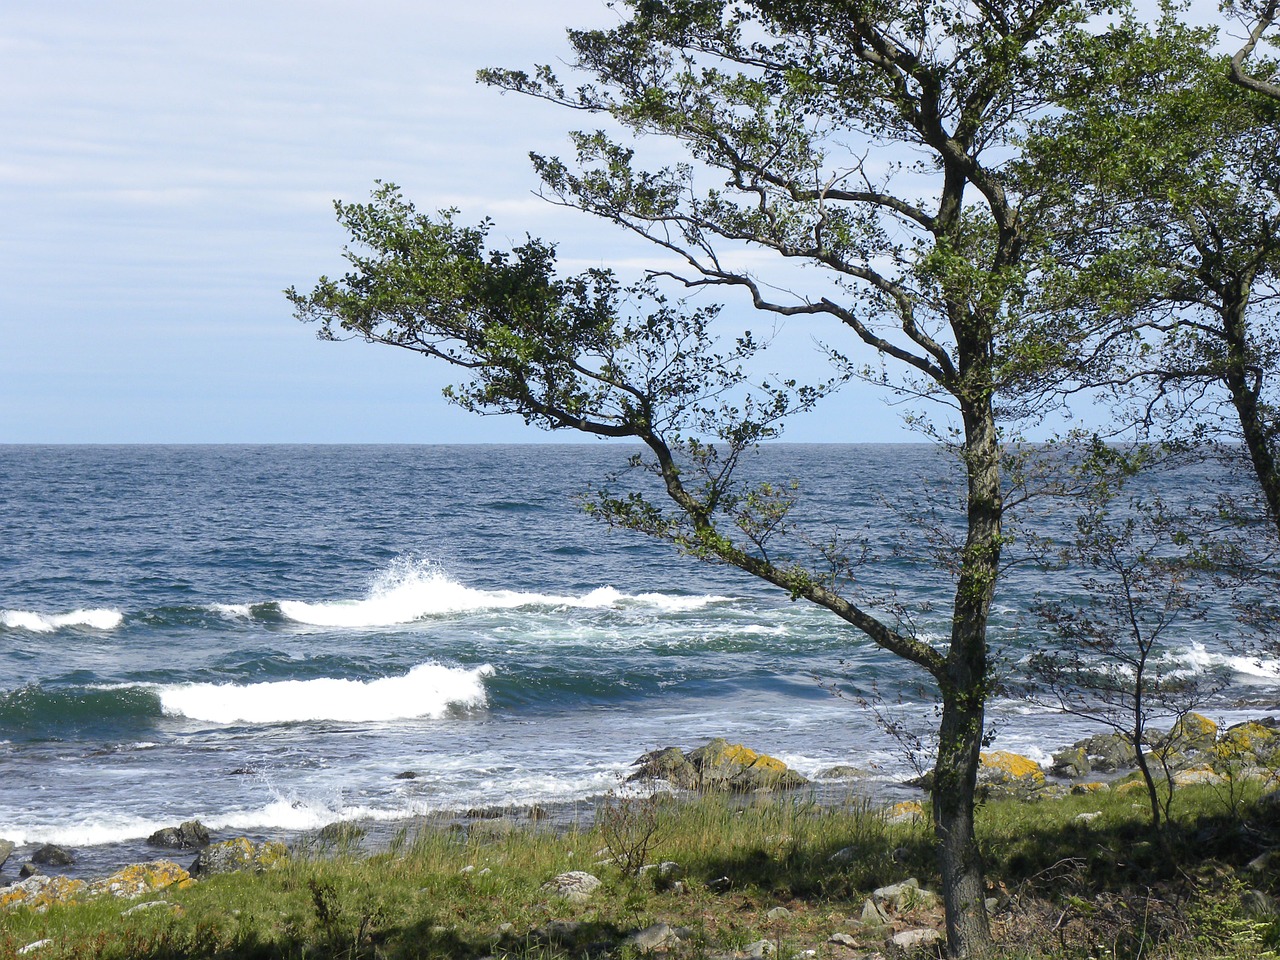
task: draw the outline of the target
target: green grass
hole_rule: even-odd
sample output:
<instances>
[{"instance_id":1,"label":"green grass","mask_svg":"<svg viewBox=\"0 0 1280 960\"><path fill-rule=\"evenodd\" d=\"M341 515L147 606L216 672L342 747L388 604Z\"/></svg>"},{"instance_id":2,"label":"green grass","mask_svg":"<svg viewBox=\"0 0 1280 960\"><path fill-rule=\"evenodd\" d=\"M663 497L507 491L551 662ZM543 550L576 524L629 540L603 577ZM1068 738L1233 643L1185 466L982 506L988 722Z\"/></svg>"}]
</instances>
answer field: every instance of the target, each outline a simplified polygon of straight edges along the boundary
<instances>
[{"instance_id":1,"label":"green grass","mask_svg":"<svg viewBox=\"0 0 1280 960\"><path fill-rule=\"evenodd\" d=\"M468 832L430 826L371 855L341 844L300 851L278 870L220 876L144 898L172 905L121 916L131 902L105 898L35 912L19 908L0 915L0 960L39 939L53 943L26 956L40 960L139 958L295 958L299 960L626 956L624 934L660 921L686 930L678 956L720 956L763 938L794 957L806 950L841 960L869 952L881 943L854 923L870 890L914 875L928 888L937 886L929 827L924 824L890 824L860 801L825 808L790 796L749 802L712 797L694 801L616 800L593 829L558 831L536 824L508 830L480 821ZM1276 896L1275 878L1246 873L1247 861L1280 840L1276 817L1247 797L1225 800L1214 787L1179 789L1174 820L1163 843L1151 837L1141 796L1104 794L1033 803L991 802L980 809L980 837L998 907L994 914L1004 956L1205 960L1212 957L1276 957L1277 925L1248 915L1252 887ZM567 870L588 870L605 883L588 902L576 905L548 894L542 883ZM634 875L609 860L625 863L675 861L680 876ZM938 910L925 906L917 915L899 918L899 926L939 923ZM834 931L862 938L861 952L827 943ZM767 916L777 905L788 908L786 916ZM1087 824L1075 818L1097 812Z\"/></svg>"}]
</instances>

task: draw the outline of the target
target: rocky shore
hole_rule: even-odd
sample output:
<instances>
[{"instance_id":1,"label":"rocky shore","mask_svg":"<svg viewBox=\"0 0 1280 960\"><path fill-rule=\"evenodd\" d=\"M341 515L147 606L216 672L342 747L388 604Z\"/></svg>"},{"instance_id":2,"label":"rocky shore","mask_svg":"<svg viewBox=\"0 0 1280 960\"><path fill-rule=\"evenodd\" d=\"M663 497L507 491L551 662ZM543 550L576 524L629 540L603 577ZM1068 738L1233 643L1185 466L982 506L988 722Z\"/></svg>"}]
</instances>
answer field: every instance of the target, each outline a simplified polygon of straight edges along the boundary
<instances>
[{"instance_id":1,"label":"rocky shore","mask_svg":"<svg viewBox=\"0 0 1280 960\"><path fill-rule=\"evenodd\" d=\"M30 851L16 871L11 864L17 845L0 838L0 910L24 907L40 911L55 903L101 896L136 898L189 885L204 876L242 870L268 870L288 860L290 849L281 841L240 836L216 841L199 821L188 821L156 832L147 841L147 846L170 853L185 851L195 855L186 868L169 858L133 863L99 880L67 876L76 852L47 844ZM1190 712L1167 731L1153 731L1147 746L1152 773L1177 785L1275 779L1275 762L1280 756L1280 723L1271 717L1222 728L1204 716ZM1123 736L1115 733L1091 736L1055 753L1048 770L1024 756L1003 751L983 752L979 783L982 796L1032 801L1078 793L1145 791L1132 746ZM850 783L871 775L852 767L830 768L810 780L777 759L719 738L687 752L675 746L649 752L635 760L628 783L664 783L674 790L701 793L753 794L810 788L823 783ZM517 811L469 810L453 821L454 829L495 833L546 819L540 807ZM338 823L304 836L300 844L310 848L358 843L365 832L358 824ZM925 813L919 800L906 800L884 806L886 820L916 820ZM928 774L907 784L926 791L929 785Z\"/></svg>"}]
</instances>

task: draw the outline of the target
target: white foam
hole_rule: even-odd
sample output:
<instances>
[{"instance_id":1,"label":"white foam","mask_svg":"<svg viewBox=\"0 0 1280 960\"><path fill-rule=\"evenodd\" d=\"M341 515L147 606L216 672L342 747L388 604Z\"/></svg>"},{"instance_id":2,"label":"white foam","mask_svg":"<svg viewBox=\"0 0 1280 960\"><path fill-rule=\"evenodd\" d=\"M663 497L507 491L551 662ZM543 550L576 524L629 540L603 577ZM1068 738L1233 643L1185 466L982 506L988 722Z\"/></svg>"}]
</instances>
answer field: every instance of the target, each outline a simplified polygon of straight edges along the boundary
<instances>
[{"instance_id":1,"label":"white foam","mask_svg":"<svg viewBox=\"0 0 1280 960\"><path fill-rule=\"evenodd\" d=\"M314 721L372 722L443 716L452 707L480 707L487 702L483 679L494 672L488 665L468 670L429 663L416 666L405 675L368 681L327 678L268 682L245 685L203 683L165 686L158 691L165 714L216 723L244 723L263 724Z\"/></svg>"},{"instance_id":2,"label":"white foam","mask_svg":"<svg viewBox=\"0 0 1280 960\"><path fill-rule=\"evenodd\" d=\"M1201 672L1220 667L1228 668L1237 675L1237 679L1260 681L1272 681L1280 679L1280 661L1226 653L1210 652L1202 643L1193 643L1190 648L1180 653L1176 658L1190 669L1178 672Z\"/></svg>"},{"instance_id":3,"label":"white foam","mask_svg":"<svg viewBox=\"0 0 1280 960\"><path fill-rule=\"evenodd\" d=\"M102 630L111 630L119 626L123 620L123 614L115 610L104 608L80 609L68 613L48 615L30 611L16 610L0 610L0 625L12 629L19 629L34 632L51 632L70 626L85 626Z\"/></svg>"},{"instance_id":4,"label":"white foam","mask_svg":"<svg viewBox=\"0 0 1280 960\"><path fill-rule=\"evenodd\" d=\"M209 609L221 616L231 619L247 619L252 616L251 605L247 604L211 604Z\"/></svg>"},{"instance_id":5,"label":"white foam","mask_svg":"<svg viewBox=\"0 0 1280 960\"><path fill-rule=\"evenodd\" d=\"M290 620L314 626L358 628L391 626L408 623L431 616L533 607L563 607L583 609L606 609L640 605L652 606L663 612L678 612L698 609L730 598L715 596L680 596L651 593L629 596L610 586L599 587L579 596L508 590L481 590L468 587L454 580L433 564L412 560L399 560L375 580L365 598L314 602L287 600L278 604L282 614Z\"/></svg>"}]
</instances>

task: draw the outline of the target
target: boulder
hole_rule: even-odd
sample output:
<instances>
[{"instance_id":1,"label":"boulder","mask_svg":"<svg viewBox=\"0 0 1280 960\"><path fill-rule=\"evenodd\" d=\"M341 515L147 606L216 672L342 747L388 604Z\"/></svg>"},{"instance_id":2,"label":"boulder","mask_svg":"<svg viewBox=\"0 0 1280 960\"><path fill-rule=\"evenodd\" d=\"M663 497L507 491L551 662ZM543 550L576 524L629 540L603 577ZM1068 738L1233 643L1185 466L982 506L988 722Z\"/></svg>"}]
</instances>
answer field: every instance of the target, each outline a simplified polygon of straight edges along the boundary
<instances>
[{"instance_id":1,"label":"boulder","mask_svg":"<svg viewBox=\"0 0 1280 960\"><path fill-rule=\"evenodd\" d=\"M657 779L665 780L680 789L719 792L752 793L797 787L808 783L807 779L777 759L754 751L740 744L731 744L723 738L717 738L687 754L675 747L649 752L634 763L639 769L629 777L629 781Z\"/></svg>"},{"instance_id":2,"label":"boulder","mask_svg":"<svg viewBox=\"0 0 1280 960\"><path fill-rule=\"evenodd\" d=\"M190 873L174 862L162 860L128 866L106 878L88 883L85 893L91 896L108 895L124 898L133 898L169 888L184 889L194 883Z\"/></svg>"},{"instance_id":3,"label":"boulder","mask_svg":"<svg viewBox=\"0 0 1280 960\"><path fill-rule=\"evenodd\" d=\"M153 833L148 839L148 845L172 849L197 849L207 846L210 842L209 832L199 820L189 820L176 827L167 827Z\"/></svg>"},{"instance_id":4,"label":"boulder","mask_svg":"<svg viewBox=\"0 0 1280 960\"><path fill-rule=\"evenodd\" d=\"M1050 770L1056 776L1072 779L1080 779L1090 774L1093 769L1086 749L1078 744L1059 751L1053 754Z\"/></svg>"},{"instance_id":5,"label":"boulder","mask_svg":"<svg viewBox=\"0 0 1280 960\"><path fill-rule=\"evenodd\" d=\"M15 844L11 841L0 839L0 867L1 869L15 849Z\"/></svg>"},{"instance_id":6,"label":"boulder","mask_svg":"<svg viewBox=\"0 0 1280 960\"><path fill-rule=\"evenodd\" d=\"M945 941L945 937L940 931L930 928L923 928L899 932L891 937L886 944L893 952L901 956L907 956L923 950L927 948L932 949Z\"/></svg>"},{"instance_id":7,"label":"boulder","mask_svg":"<svg viewBox=\"0 0 1280 960\"><path fill-rule=\"evenodd\" d=\"M873 775L869 772L854 766L842 764L830 767L815 774L813 779L821 781L850 781L863 779Z\"/></svg>"},{"instance_id":8,"label":"boulder","mask_svg":"<svg viewBox=\"0 0 1280 960\"><path fill-rule=\"evenodd\" d=\"M256 844L247 838L241 837L209 845L201 851L189 869L191 876L203 876L249 870L261 872L276 867L288 858L287 848L279 841L268 841Z\"/></svg>"},{"instance_id":9,"label":"boulder","mask_svg":"<svg viewBox=\"0 0 1280 960\"><path fill-rule=\"evenodd\" d=\"M71 902L79 898L84 894L86 886L85 882L60 876L52 876L37 874L21 880L0 889L0 909L10 909L23 907L39 912L43 912L53 905Z\"/></svg>"},{"instance_id":10,"label":"boulder","mask_svg":"<svg viewBox=\"0 0 1280 960\"><path fill-rule=\"evenodd\" d=\"M1190 712L1178 719L1168 733L1159 741L1158 746L1167 747L1177 752L1200 751L1212 750L1216 743L1218 732L1218 724L1198 713Z\"/></svg>"},{"instance_id":11,"label":"boulder","mask_svg":"<svg viewBox=\"0 0 1280 960\"><path fill-rule=\"evenodd\" d=\"M1220 773L1236 771L1240 768L1271 764L1280 750L1280 735L1271 727L1256 720L1232 726L1225 731L1214 746L1210 763Z\"/></svg>"},{"instance_id":12,"label":"boulder","mask_svg":"<svg viewBox=\"0 0 1280 960\"><path fill-rule=\"evenodd\" d=\"M978 775L979 790L989 797L1006 797L1018 799L1027 799L1044 789L1046 782L1044 773L1036 762L1024 756L1006 751L993 751L981 753Z\"/></svg>"},{"instance_id":13,"label":"boulder","mask_svg":"<svg viewBox=\"0 0 1280 960\"><path fill-rule=\"evenodd\" d=\"M542 890L576 903L586 902L601 885L600 879L584 871L569 871L555 877L542 886Z\"/></svg>"},{"instance_id":14,"label":"boulder","mask_svg":"<svg viewBox=\"0 0 1280 960\"><path fill-rule=\"evenodd\" d=\"M53 844L45 844L31 854L30 862L44 866L68 866L74 864L74 858L68 850Z\"/></svg>"},{"instance_id":15,"label":"boulder","mask_svg":"<svg viewBox=\"0 0 1280 960\"><path fill-rule=\"evenodd\" d=\"M673 945L678 939L675 929L663 922L659 922L643 929L633 932L623 939L623 944L632 948L637 952L646 953L667 946Z\"/></svg>"},{"instance_id":16,"label":"boulder","mask_svg":"<svg viewBox=\"0 0 1280 960\"><path fill-rule=\"evenodd\" d=\"M885 817L888 823L917 823L924 819L924 807L917 801L909 800L895 803L886 809Z\"/></svg>"}]
</instances>

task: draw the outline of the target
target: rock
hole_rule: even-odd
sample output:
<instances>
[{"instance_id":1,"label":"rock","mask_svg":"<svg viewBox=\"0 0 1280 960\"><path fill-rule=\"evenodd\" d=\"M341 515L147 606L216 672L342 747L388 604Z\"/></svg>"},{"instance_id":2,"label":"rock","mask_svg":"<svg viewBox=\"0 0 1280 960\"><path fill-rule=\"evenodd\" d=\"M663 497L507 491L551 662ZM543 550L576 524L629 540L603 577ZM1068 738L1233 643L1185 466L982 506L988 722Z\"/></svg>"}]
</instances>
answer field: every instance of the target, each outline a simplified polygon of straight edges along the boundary
<instances>
[{"instance_id":1,"label":"rock","mask_svg":"<svg viewBox=\"0 0 1280 960\"><path fill-rule=\"evenodd\" d=\"M576 921L553 920L544 927L532 931L531 938L534 942L550 944L574 944L579 938L583 930L583 924Z\"/></svg>"},{"instance_id":2,"label":"rock","mask_svg":"<svg viewBox=\"0 0 1280 960\"><path fill-rule=\"evenodd\" d=\"M827 942L856 949L858 942L855 938L848 934L843 932L836 932L829 936Z\"/></svg>"},{"instance_id":3,"label":"rock","mask_svg":"<svg viewBox=\"0 0 1280 960\"><path fill-rule=\"evenodd\" d=\"M1219 784L1224 782L1224 778L1216 772L1207 764L1200 765L1177 771L1172 778L1175 785L1181 786L1193 784Z\"/></svg>"},{"instance_id":4,"label":"rock","mask_svg":"<svg viewBox=\"0 0 1280 960\"><path fill-rule=\"evenodd\" d=\"M837 851L828 858L828 862L837 865L846 865L853 862L856 855L856 850L852 847L846 847Z\"/></svg>"},{"instance_id":5,"label":"rock","mask_svg":"<svg viewBox=\"0 0 1280 960\"><path fill-rule=\"evenodd\" d=\"M1111 789L1109 784L1101 781L1089 781L1091 782L1079 783L1072 785L1070 792L1077 795L1086 795L1101 792L1106 792Z\"/></svg>"},{"instance_id":6,"label":"rock","mask_svg":"<svg viewBox=\"0 0 1280 960\"><path fill-rule=\"evenodd\" d=\"M206 846L210 843L210 836L208 830L197 820L185 821L177 827L167 827L153 833L148 839L148 844L159 847L175 849L194 849Z\"/></svg>"},{"instance_id":7,"label":"rock","mask_svg":"<svg viewBox=\"0 0 1280 960\"><path fill-rule=\"evenodd\" d=\"M924 808L918 801L908 800L895 803L886 810L885 816L888 823L915 823L924 820Z\"/></svg>"},{"instance_id":8,"label":"rock","mask_svg":"<svg viewBox=\"0 0 1280 960\"><path fill-rule=\"evenodd\" d=\"M879 927L888 924L888 917L886 913L878 903L873 899L868 899L864 904L861 914L861 922L868 927Z\"/></svg>"},{"instance_id":9,"label":"rock","mask_svg":"<svg viewBox=\"0 0 1280 960\"><path fill-rule=\"evenodd\" d=\"M256 844L244 837L212 844L201 851L189 869L192 876L201 876L249 870L261 872L282 864L288 857L287 847L277 841L268 841Z\"/></svg>"},{"instance_id":10,"label":"rock","mask_svg":"<svg viewBox=\"0 0 1280 960\"><path fill-rule=\"evenodd\" d=\"M22 865L18 873L19 879L26 879L35 876L43 875L41 868L35 864L29 862Z\"/></svg>"},{"instance_id":11,"label":"rock","mask_svg":"<svg viewBox=\"0 0 1280 960\"><path fill-rule=\"evenodd\" d=\"M176 912L180 909L177 905L165 900L156 900L136 904L121 912L119 916L124 917L150 911L157 908L168 908Z\"/></svg>"},{"instance_id":12,"label":"rock","mask_svg":"<svg viewBox=\"0 0 1280 960\"><path fill-rule=\"evenodd\" d=\"M148 863L130 865L106 878L88 883L86 893L91 896L108 895L124 898L133 898L169 888L185 889L195 883L189 872L173 862L161 860Z\"/></svg>"},{"instance_id":13,"label":"rock","mask_svg":"<svg viewBox=\"0 0 1280 960\"><path fill-rule=\"evenodd\" d=\"M863 779L873 775L867 771L850 765L836 765L814 774L813 780L849 781Z\"/></svg>"},{"instance_id":14,"label":"rock","mask_svg":"<svg viewBox=\"0 0 1280 960\"><path fill-rule=\"evenodd\" d=\"M1083 812L1077 815L1073 818L1073 822L1088 824L1101 817L1102 811L1096 811L1094 812Z\"/></svg>"},{"instance_id":15,"label":"rock","mask_svg":"<svg viewBox=\"0 0 1280 960\"><path fill-rule=\"evenodd\" d=\"M989 797L1004 797L1018 799L1028 799L1044 789L1046 781L1044 773L1036 762L1024 756L1006 751L981 752L978 779L979 789Z\"/></svg>"},{"instance_id":16,"label":"rock","mask_svg":"<svg viewBox=\"0 0 1280 960\"><path fill-rule=\"evenodd\" d=\"M45 844L32 853L30 860L33 863L46 866L68 866L74 864L74 858L70 852L63 848L52 844Z\"/></svg>"},{"instance_id":17,"label":"rock","mask_svg":"<svg viewBox=\"0 0 1280 960\"><path fill-rule=\"evenodd\" d=\"M639 875L644 876L650 874L654 874L657 880L664 882L671 882L681 879L684 875L684 870L678 863L671 861L664 861L658 864L646 864L640 867Z\"/></svg>"},{"instance_id":18,"label":"rock","mask_svg":"<svg viewBox=\"0 0 1280 960\"><path fill-rule=\"evenodd\" d=\"M904 956L938 945L946 939L940 931L930 928L923 928L903 931L892 936L885 945Z\"/></svg>"},{"instance_id":19,"label":"rock","mask_svg":"<svg viewBox=\"0 0 1280 960\"><path fill-rule=\"evenodd\" d=\"M878 902L887 902L896 905L897 901L903 896L906 891L920 890L918 879L910 878L899 883L886 886L872 890L871 899Z\"/></svg>"},{"instance_id":20,"label":"rock","mask_svg":"<svg viewBox=\"0 0 1280 960\"><path fill-rule=\"evenodd\" d=\"M11 841L0 839L0 868L2 868L15 849L15 844Z\"/></svg>"},{"instance_id":21,"label":"rock","mask_svg":"<svg viewBox=\"0 0 1280 960\"><path fill-rule=\"evenodd\" d=\"M745 957L758 959L765 957L774 955L776 949L774 944L768 940L761 940L753 943L749 944L743 948L742 952Z\"/></svg>"},{"instance_id":22,"label":"rock","mask_svg":"<svg viewBox=\"0 0 1280 960\"><path fill-rule=\"evenodd\" d=\"M51 939L42 939L23 946L15 952L19 955L25 955L44 948L55 942Z\"/></svg>"},{"instance_id":23,"label":"rock","mask_svg":"<svg viewBox=\"0 0 1280 960\"><path fill-rule=\"evenodd\" d=\"M1274 899L1266 893L1256 889L1249 889L1240 895L1240 907L1245 916L1251 918L1259 920L1271 920L1280 915L1280 907Z\"/></svg>"},{"instance_id":24,"label":"rock","mask_svg":"<svg viewBox=\"0 0 1280 960\"><path fill-rule=\"evenodd\" d=\"M1246 867L1248 871L1257 873L1268 872L1275 868L1280 857L1280 851L1275 850L1271 850L1263 853L1249 862Z\"/></svg>"},{"instance_id":25,"label":"rock","mask_svg":"<svg viewBox=\"0 0 1280 960\"><path fill-rule=\"evenodd\" d=\"M1053 754L1050 770L1054 775L1073 779L1080 779L1092 772L1092 767L1087 752L1082 745L1073 745Z\"/></svg>"},{"instance_id":26,"label":"rock","mask_svg":"<svg viewBox=\"0 0 1280 960\"><path fill-rule=\"evenodd\" d=\"M628 945L640 952L648 952L668 945L672 945L679 939L675 930L666 923L660 922L629 934L623 941L623 945Z\"/></svg>"},{"instance_id":27,"label":"rock","mask_svg":"<svg viewBox=\"0 0 1280 960\"><path fill-rule=\"evenodd\" d=\"M83 881L60 876L50 876L42 874L35 874L0 889L0 909L9 909L23 907L39 912L43 912L53 905L67 903L77 899L84 893L86 885Z\"/></svg>"},{"instance_id":28,"label":"rock","mask_svg":"<svg viewBox=\"0 0 1280 960\"><path fill-rule=\"evenodd\" d=\"M705 791L760 792L797 787L808 783L807 779L775 758L758 753L740 744L729 744L724 738L716 738L686 755L678 748L667 748L645 754L632 765L640 768L627 780L663 779L680 789Z\"/></svg>"},{"instance_id":29,"label":"rock","mask_svg":"<svg viewBox=\"0 0 1280 960\"><path fill-rule=\"evenodd\" d=\"M1218 724L1198 713L1189 712L1177 720L1169 732L1157 742L1157 746L1172 749L1179 752L1212 750L1216 743L1218 732Z\"/></svg>"},{"instance_id":30,"label":"rock","mask_svg":"<svg viewBox=\"0 0 1280 960\"><path fill-rule=\"evenodd\" d=\"M419 775L416 771L403 771L394 775L392 779L399 780L410 780L417 779Z\"/></svg>"},{"instance_id":31,"label":"rock","mask_svg":"<svg viewBox=\"0 0 1280 960\"><path fill-rule=\"evenodd\" d=\"M1077 742L1074 746L1084 750L1092 771L1107 773L1132 767L1136 761L1136 754L1128 740L1117 732L1110 734L1098 734Z\"/></svg>"},{"instance_id":32,"label":"rock","mask_svg":"<svg viewBox=\"0 0 1280 960\"><path fill-rule=\"evenodd\" d=\"M780 906L770 909L766 914L766 919L774 921L784 919L790 916L791 912L787 908Z\"/></svg>"},{"instance_id":33,"label":"rock","mask_svg":"<svg viewBox=\"0 0 1280 960\"><path fill-rule=\"evenodd\" d=\"M557 876L543 885L542 889L573 902L579 903L587 901L595 890L601 886L601 881L596 877L584 871L571 871Z\"/></svg>"},{"instance_id":34,"label":"rock","mask_svg":"<svg viewBox=\"0 0 1280 960\"><path fill-rule=\"evenodd\" d=\"M1213 748L1211 764L1219 773L1232 772L1243 766L1265 766L1271 763L1280 751L1280 737L1273 728L1257 721L1234 725L1224 732Z\"/></svg>"},{"instance_id":35,"label":"rock","mask_svg":"<svg viewBox=\"0 0 1280 960\"><path fill-rule=\"evenodd\" d=\"M366 829L350 821L337 821L320 828L316 835L317 839L325 843L336 845L350 845L359 842L366 834Z\"/></svg>"}]
</instances>

